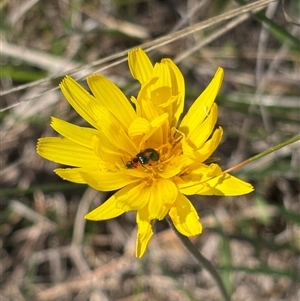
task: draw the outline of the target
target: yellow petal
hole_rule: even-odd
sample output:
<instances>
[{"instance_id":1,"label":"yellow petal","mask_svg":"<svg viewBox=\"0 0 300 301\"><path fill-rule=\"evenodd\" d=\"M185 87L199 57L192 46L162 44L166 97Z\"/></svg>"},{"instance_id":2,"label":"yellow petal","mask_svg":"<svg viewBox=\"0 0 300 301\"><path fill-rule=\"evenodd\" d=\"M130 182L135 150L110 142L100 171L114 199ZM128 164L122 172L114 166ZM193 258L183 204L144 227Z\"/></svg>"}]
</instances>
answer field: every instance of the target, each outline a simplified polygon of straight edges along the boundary
<instances>
[{"instance_id":1,"label":"yellow petal","mask_svg":"<svg viewBox=\"0 0 300 301\"><path fill-rule=\"evenodd\" d=\"M95 166L98 164L102 165L103 163L101 159L95 155L93 151L66 138L50 137L45 138L39 138L37 146L37 153L41 156L51 161L62 164L77 167L84 167Z\"/></svg>"},{"instance_id":2,"label":"yellow petal","mask_svg":"<svg viewBox=\"0 0 300 301\"><path fill-rule=\"evenodd\" d=\"M151 91L152 87L154 81L158 80L158 78L152 78L149 82L142 87L140 91L138 96L136 105L137 111L137 115L147 120L151 123L152 127L157 127L150 136L149 145L155 144L155 145L159 146L167 141L167 136L168 138L170 128L168 121L170 117L164 110L161 105L155 103L155 97L151 95ZM162 97L158 97L159 93L157 93L156 98L166 99L166 102L168 102L168 98Z\"/></svg>"},{"instance_id":3,"label":"yellow petal","mask_svg":"<svg viewBox=\"0 0 300 301\"><path fill-rule=\"evenodd\" d=\"M136 220L138 227L137 237L136 248L136 257L141 258L145 252L149 242L153 234L152 225L151 227L151 222L149 219L149 214L146 208L142 209L137 212Z\"/></svg>"},{"instance_id":4,"label":"yellow petal","mask_svg":"<svg viewBox=\"0 0 300 301\"><path fill-rule=\"evenodd\" d=\"M116 118L107 110L102 107L100 111L98 106L92 106L91 109L94 115L98 117L97 122L97 126L108 140L115 146L120 149L134 156L137 152L136 147L132 141L128 136Z\"/></svg>"},{"instance_id":5,"label":"yellow petal","mask_svg":"<svg viewBox=\"0 0 300 301\"><path fill-rule=\"evenodd\" d=\"M216 177L222 174L221 168L216 164L211 164L208 166L204 164L199 164L195 162L188 166L189 172L182 176L176 180L177 187L179 188L180 192L186 195L190 195L197 194L205 186L207 181L214 177Z\"/></svg>"},{"instance_id":6,"label":"yellow petal","mask_svg":"<svg viewBox=\"0 0 300 301\"><path fill-rule=\"evenodd\" d=\"M89 148L92 148L92 144L93 136L98 136L99 131L95 129L90 128L82 127L72 124L60 119L53 117L51 119L51 125L54 130L63 136L76 143Z\"/></svg>"},{"instance_id":7,"label":"yellow petal","mask_svg":"<svg viewBox=\"0 0 300 301\"><path fill-rule=\"evenodd\" d=\"M88 84L93 94L96 98L100 105L106 109L115 116L115 117L123 127L125 129L127 129L132 121L136 118L136 114L133 108L128 100L121 90L112 82L108 79L103 76L98 74L94 74L87 78Z\"/></svg>"},{"instance_id":8,"label":"yellow petal","mask_svg":"<svg viewBox=\"0 0 300 301\"><path fill-rule=\"evenodd\" d=\"M165 179L169 179L176 176L177 175L181 172L182 168L181 166L176 166L168 164L169 165L166 165L162 171L158 170L157 172L159 176Z\"/></svg>"},{"instance_id":9,"label":"yellow petal","mask_svg":"<svg viewBox=\"0 0 300 301\"><path fill-rule=\"evenodd\" d=\"M147 199L144 199L142 194L140 193L140 197L139 199L137 196L137 186L141 188L139 185L140 182L136 182L125 187L118 191L103 204L92 211L85 216L86 219L95 220L104 220L116 217L125 212L132 210L136 210L143 207L147 201ZM138 191L141 192L139 188Z\"/></svg>"},{"instance_id":10,"label":"yellow petal","mask_svg":"<svg viewBox=\"0 0 300 301\"><path fill-rule=\"evenodd\" d=\"M207 141L204 144L199 150L195 152L196 157L196 161L201 162L203 162L209 158L214 152L220 143L222 138L223 132L222 128L220 126L219 128L215 130L211 138Z\"/></svg>"},{"instance_id":11,"label":"yellow petal","mask_svg":"<svg viewBox=\"0 0 300 301\"><path fill-rule=\"evenodd\" d=\"M149 214L149 220L156 219L162 220L165 217L171 206L175 201L177 197L178 190L175 184L169 179L158 178L157 181L153 182L150 189L150 198L148 206Z\"/></svg>"},{"instance_id":12,"label":"yellow petal","mask_svg":"<svg viewBox=\"0 0 300 301\"><path fill-rule=\"evenodd\" d=\"M139 116L144 118L150 121L150 122L160 115L164 113L163 109L159 107L159 105L154 102L154 98L151 96L151 92L153 84L149 85L150 81L149 83L143 86L139 92L137 99L137 111L139 114ZM157 78L153 78L155 79L151 79L151 82L156 81L157 81Z\"/></svg>"},{"instance_id":13,"label":"yellow petal","mask_svg":"<svg viewBox=\"0 0 300 301\"><path fill-rule=\"evenodd\" d=\"M149 201L150 193L149 185L144 181L137 181L134 183L129 185L122 189L122 195L119 196L117 200L117 207L123 209L124 211L139 210L146 206Z\"/></svg>"},{"instance_id":14,"label":"yellow petal","mask_svg":"<svg viewBox=\"0 0 300 301\"><path fill-rule=\"evenodd\" d=\"M95 169L92 171L85 171L84 169L80 171L80 175L88 185L97 190L103 191L107 191L116 190L121 188L129 184L137 182L137 178L128 175L121 171L117 170L113 171L99 170Z\"/></svg>"},{"instance_id":15,"label":"yellow petal","mask_svg":"<svg viewBox=\"0 0 300 301\"><path fill-rule=\"evenodd\" d=\"M145 178L147 175L147 173L145 173L145 167L141 166L138 166L138 168L128 169L125 165L127 161L124 161L123 166L120 167L123 167L122 171L128 175L129 176L130 176L141 179L145 179ZM128 158L131 159L133 158Z\"/></svg>"},{"instance_id":16,"label":"yellow petal","mask_svg":"<svg viewBox=\"0 0 300 301\"><path fill-rule=\"evenodd\" d=\"M168 65L171 79L172 95L178 95L175 102L172 105L172 121L170 122L170 126L172 127L176 127L177 123L182 112L184 107L185 87L184 78L181 72L174 62L172 60L168 59L163 59L162 62Z\"/></svg>"},{"instance_id":17,"label":"yellow petal","mask_svg":"<svg viewBox=\"0 0 300 301\"><path fill-rule=\"evenodd\" d=\"M222 174L209 180L204 184L206 184L202 189L197 192L195 194L206 195L230 196L237 196L246 194L252 192L254 189L252 185L229 174L225 173Z\"/></svg>"},{"instance_id":18,"label":"yellow petal","mask_svg":"<svg viewBox=\"0 0 300 301\"><path fill-rule=\"evenodd\" d=\"M198 169L190 167L193 171L186 175L181 177L176 183L181 193L188 195L198 194L202 195L235 196L250 193L253 189L252 185L226 173L222 173L221 169L218 165L213 163L208 166L204 164L200 165Z\"/></svg>"},{"instance_id":19,"label":"yellow petal","mask_svg":"<svg viewBox=\"0 0 300 301\"><path fill-rule=\"evenodd\" d=\"M168 118L168 114L166 113L164 113L158 116L158 117L153 119L151 122L151 126L153 129L157 129L161 127L167 120Z\"/></svg>"},{"instance_id":20,"label":"yellow petal","mask_svg":"<svg viewBox=\"0 0 300 301\"><path fill-rule=\"evenodd\" d=\"M184 97L184 85L183 78L176 78L173 68L175 65L171 60L167 59L163 59L161 63L156 63L154 67L153 74L154 78L158 79L149 87L146 95L150 98L152 103L157 107L161 108L165 112L169 115L169 121L162 129L164 133L168 132L171 126L176 126L177 122L177 118L174 114L174 111L176 111L179 117L180 114L178 110L182 109L182 105L181 101ZM182 76L180 72L175 74L179 77L179 73ZM182 81L178 84L177 80ZM161 114L158 109L158 114ZM179 86L181 90L179 90Z\"/></svg>"},{"instance_id":21,"label":"yellow petal","mask_svg":"<svg viewBox=\"0 0 300 301\"><path fill-rule=\"evenodd\" d=\"M118 194L122 194L121 189L101 205L96 208L87 214L85 215L85 219L97 221L110 219L118 216L124 213L125 211L120 208L116 208L116 200L118 196Z\"/></svg>"},{"instance_id":22,"label":"yellow petal","mask_svg":"<svg viewBox=\"0 0 300 301\"><path fill-rule=\"evenodd\" d=\"M72 78L70 76L66 76L61 83L60 86L62 92L70 104L83 119L84 119L90 124L96 128L97 128L96 120L93 119L93 113L92 115L89 108L89 104L92 103L96 102L95 98L82 87Z\"/></svg>"},{"instance_id":23,"label":"yellow petal","mask_svg":"<svg viewBox=\"0 0 300 301\"><path fill-rule=\"evenodd\" d=\"M136 105L137 115L147 120L151 123L165 113L162 107L159 106L160 102L155 104L155 98L152 94L152 88L154 84L159 78L151 78L140 90L136 101ZM154 134L151 138L150 144L155 143L153 144L159 145L163 144L168 134L168 123L166 122L154 132Z\"/></svg>"},{"instance_id":24,"label":"yellow petal","mask_svg":"<svg viewBox=\"0 0 300 301\"><path fill-rule=\"evenodd\" d=\"M222 138L223 131L222 128L217 128L214 132L211 138L207 141L198 149L193 148L186 140L185 137L182 140L182 146L183 152L186 156L195 161L199 162L203 162L209 158L211 156L218 146Z\"/></svg>"},{"instance_id":25,"label":"yellow petal","mask_svg":"<svg viewBox=\"0 0 300 301\"><path fill-rule=\"evenodd\" d=\"M137 99L136 99L133 97L131 97L131 99L134 103L136 106L136 112L138 116L138 117L142 117L150 121L153 119L148 117L149 115L148 109L145 109L144 106L144 102L146 101L150 101L151 103L151 86L159 79L157 78L150 78L141 88L138 93ZM153 106L154 106L153 102L152 105Z\"/></svg>"},{"instance_id":26,"label":"yellow petal","mask_svg":"<svg viewBox=\"0 0 300 301\"><path fill-rule=\"evenodd\" d=\"M142 149L145 142L148 140L148 145L152 147L153 148L157 148L162 144L159 144L157 140L150 138L167 120L169 115L165 113L159 116L150 122L147 120L143 118L137 118L130 126L128 132L129 136L132 137L133 140L135 136L140 136L139 150L140 149Z\"/></svg>"},{"instance_id":27,"label":"yellow petal","mask_svg":"<svg viewBox=\"0 0 300 301\"><path fill-rule=\"evenodd\" d=\"M156 118L155 118L151 121L151 125L152 129L159 130L157 129L162 128L163 130L163 134L165 138L169 137L169 129L170 131L168 120L169 117L167 113L162 113ZM165 139L162 141L166 141Z\"/></svg>"},{"instance_id":28,"label":"yellow petal","mask_svg":"<svg viewBox=\"0 0 300 301\"><path fill-rule=\"evenodd\" d=\"M163 113L163 110L160 114L157 109L157 107L153 105L152 101L148 100L143 100L142 102L144 114L142 114L143 118L144 118L150 122L152 128L148 133L147 137L142 140L144 141L147 139L151 139L147 142L154 147L159 146L163 144L164 140L164 133L161 125L165 123L168 117L168 115Z\"/></svg>"},{"instance_id":29,"label":"yellow petal","mask_svg":"<svg viewBox=\"0 0 300 301\"><path fill-rule=\"evenodd\" d=\"M182 148L183 154L189 158L194 161L197 158L195 152L196 152L195 148L190 145L186 139L186 138L184 135L181 141L182 143Z\"/></svg>"},{"instance_id":30,"label":"yellow petal","mask_svg":"<svg viewBox=\"0 0 300 301\"><path fill-rule=\"evenodd\" d=\"M149 86L149 90L147 95L150 95L151 103L155 108L158 115L162 115L164 113L168 113L168 122L164 123L160 129L155 133L160 135L160 143L162 144L167 142L168 137L170 129L170 125L174 120L173 108L173 104L178 100L179 94L173 95L172 78L170 72L170 68L168 64L166 64L167 59L163 60L162 59L162 63L156 63L153 70L154 78L157 78L156 82ZM153 140L157 139L159 137L154 137ZM155 118L155 115L152 116ZM173 84L176 85L176 83Z\"/></svg>"},{"instance_id":31,"label":"yellow petal","mask_svg":"<svg viewBox=\"0 0 300 301\"><path fill-rule=\"evenodd\" d=\"M151 127L151 125L149 121L143 118L139 117L140 118L136 118L130 125L128 131L129 136L131 137L141 135L146 133L150 131Z\"/></svg>"},{"instance_id":32,"label":"yellow petal","mask_svg":"<svg viewBox=\"0 0 300 301\"><path fill-rule=\"evenodd\" d=\"M63 169L61 168L57 168L59 169L55 169L54 172L63 179L72 182L80 184L86 184L86 181L81 177L80 172L80 171L85 168L67 168Z\"/></svg>"},{"instance_id":33,"label":"yellow petal","mask_svg":"<svg viewBox=\"0 0 300 301\"><path fill-rule=\"evenodd\" d=\"M96 155L100 158L105 162L107 162L107 166L115 165L115 164L119 163L119 164L123 163L122 160L123 155L124 157L124 152L110 141L107 138L102 132L98 131L98 135L92 137L92 148Z\"/></svg>"},{"instance_id":34,"label":"yellow petal","mask_svg":"<svg viewBox=\"0 0 300 301\"><path fill-rule=\"evenodd\" d=\"M177 197L176 201L171 209L170 208L169 214L176 229L182 234L186 236L192 236L200 234L202 231L202 226L199 220L199 217L194 207L188 199L183 195L180 192Z\"/></svg>"},{"instance_id":35,"label":"yellow petal","mask_svg":"<svg viewBox=\"0 0 300 301\"><path fill-rule=\"evenodd\" d=\"M153 68L152 64L149 58L145 52L140 48L137 48L130 51L129 50L128 57L128 62L130 71L133 77L138 80L141 84L142 85L146 83L152 76Z\"/></svg>"},{"instance_id":36,"label":"yellow petal","mask_svg":"<svg viewBox=\"0 0 300 301\"><path fill-rule=\"evenodd\" d=\"M218 108L216 104L214 103L209 114L208 114L207 118L194 129L194 131L190 131L188 137L187 135L187 140L196 148L200 148L205 142L209 137L214 129L218 116Z\"/></svg>"},{"instance_id":37,"label":"yellow petal","mask_svg":"<svg viewBox=\"0 0 300 301\"><path fill-rule=\"evenodd\" d=\"M162 62L163 63L156 63L153 70L153 77L158 79L156 81L152 86L151 84L151 99L154 103L154 104L159 106L162 105L172 97L172 84L171 80L170 71L168 65Z\"/></svg>"},{"instance_id":38,"label":"yellow petal","mask_svg":"<svg viewBox=\"0 0 300 301\"><path fill-rule=\"evenodd\" d=\"M221 86L224 74L223 69L219 67L216 72L214 77L207 87L190 108L188 112L183 119L180 125L179 131L180 129L187 137L189 133L193 133L198 126L199 126L209 113Z\"/></svg>"}]
</instances>

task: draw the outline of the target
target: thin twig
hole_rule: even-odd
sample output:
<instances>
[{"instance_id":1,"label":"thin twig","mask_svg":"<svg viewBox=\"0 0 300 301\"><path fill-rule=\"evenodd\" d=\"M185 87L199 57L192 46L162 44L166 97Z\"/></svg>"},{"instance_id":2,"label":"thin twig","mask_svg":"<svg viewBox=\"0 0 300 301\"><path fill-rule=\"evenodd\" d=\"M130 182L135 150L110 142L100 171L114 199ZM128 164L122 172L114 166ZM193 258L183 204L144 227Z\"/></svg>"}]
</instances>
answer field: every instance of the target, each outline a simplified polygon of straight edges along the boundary
<instances>
[{"instance_id":1,"label":"thin twig","mask_svg":"<svg viewBox=\"0 0 300 301\"><path fill-rule=\"evenodd\" d=\"M185 236L180 233L176 228L169 217L166 218L170 226L174 231L182 243L186 248L199 264L205 268L208 271L215 281L219 289L222 296L225 301L230 301L230 298L226 290L222 280L219 275L215 268L213 266L199 251L191 242L188 237Z\"/></svg>"}]
</instances>

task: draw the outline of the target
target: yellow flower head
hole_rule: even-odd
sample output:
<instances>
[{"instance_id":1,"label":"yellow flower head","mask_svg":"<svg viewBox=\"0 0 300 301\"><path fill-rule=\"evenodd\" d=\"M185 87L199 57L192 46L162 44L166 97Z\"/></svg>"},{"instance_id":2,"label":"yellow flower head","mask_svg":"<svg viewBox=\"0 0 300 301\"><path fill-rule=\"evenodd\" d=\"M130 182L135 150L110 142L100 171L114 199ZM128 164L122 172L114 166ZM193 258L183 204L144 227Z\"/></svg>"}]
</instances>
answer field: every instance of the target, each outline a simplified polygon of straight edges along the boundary
<instances>
[{"instance_id":1,"label":"yellow flower head","mask_svg":"<svg viewBox=\"0 0 300 301\"><path fill-rule=\"evenodd\" d=\"M86 219L99 221L113 218L132 210L137 211L136 219L138 227L136 252L137 258L142 256L152 235L152 220L163 220L168 214L179 232L187 236L199 235L203 230L197 212L185 195L209 195L230 196L246 194L253 190L251 185L222 171L218 165L208 160L219 144L222 136L222 128L215 128L219 109L214 102L221 85L224 73L222 68L218 68L214 77L202 94L198 97L180 123L178 122L184 107L185 86L183 75L171 59L164 59L153 66L145 52L138 48L129 52L128 56L129 66L132 76L140 82L141 88L136 98L132 97L130 103L118 87L108 79L98 74L90 75L87 80L93 95L89 93L73 79L67 75L60 85L61 90L71 105L93 128L77 126L53 117L50 125L65 138L53 137L41 138L38 142L37 151L42 157L55 162L74 167L63 169L59 168L54 171L64 179L77 183L85 183L94 188L102 191L119 190L103 204L86 215Z\"/></svg>"}]
</instances>

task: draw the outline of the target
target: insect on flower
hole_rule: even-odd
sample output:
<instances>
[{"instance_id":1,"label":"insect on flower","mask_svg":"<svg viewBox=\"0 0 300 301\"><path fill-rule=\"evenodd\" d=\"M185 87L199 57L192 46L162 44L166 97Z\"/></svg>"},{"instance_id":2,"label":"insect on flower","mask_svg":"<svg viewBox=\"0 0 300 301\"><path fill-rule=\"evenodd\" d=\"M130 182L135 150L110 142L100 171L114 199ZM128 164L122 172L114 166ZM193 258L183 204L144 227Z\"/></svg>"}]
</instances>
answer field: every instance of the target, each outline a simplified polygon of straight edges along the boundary
<instances>
[{"instance_id":1,"label":"insect on flower","mask_svg":"<svg viewBox=\"0 0 300 301\"><path fill-rule=\"evenodd\" d=\"M152 165L151 164L153 160L154 162L159 160L159 153L155 150L151 148L147 148L139 153L131 160L127 162L126 163L126 167L129 169L137 168L139 163L143 166L148 164Z\"/></svg>"},{"instance_id":2,"label":"insect on flower","mask_svg":"<svg viewBox=\"0 0 300 301\"><path fill-rule=\"evenodd\" d=\"M137 168L139 163L139 161L137 157L136 157L131 160L127 162L126 162L125 166L126 164L126 168L130 169Z\"/></svg>"},{"instance_id":3,"label":"insect on flower","mask_svg":"<svg viewBox=\"0 0 300 301\"><path fill-rule=\"evenodd\" d=\"M217 126L218 108L215 99L220 89L225 71L219 67L208 85L192 104L187 114L183 116L185 96L185 84L183 75L176 64L168 57L154 64L142 49L137 48L130 51L128 55L129 68L132 75L141 85L136 97L132 96L129 101L122 91L112 82L101 74L88 75L87 81L92 94L86 90L70 76L66 76L60 84L61 90L73 108L89 123L91 127L81 127L52 116L51 127L63 137L45 137L38 140L37 151L39 155L51 161L67 166L55 169L55 173L65 180L80 184L86 184L100 191L118 191L102 204L84 216L87 220L100 221L115 218L129 211L135 211L137 226L136 257L142 257L154 232L153 225L154 220L162 220L168 216L178 231L188 237L198 235L202 232L202 225L197 212L193 205L186 196L195 195L239 196L253 191L252 185L239 179L222 170L213 154L221 142L223 131L221 127ZM122 158L130 155L136 145L142 150L123 163L124 168L120 168L119 163ZM146 171L140 169L141 165Z\"/></svg>"}]
</instances>

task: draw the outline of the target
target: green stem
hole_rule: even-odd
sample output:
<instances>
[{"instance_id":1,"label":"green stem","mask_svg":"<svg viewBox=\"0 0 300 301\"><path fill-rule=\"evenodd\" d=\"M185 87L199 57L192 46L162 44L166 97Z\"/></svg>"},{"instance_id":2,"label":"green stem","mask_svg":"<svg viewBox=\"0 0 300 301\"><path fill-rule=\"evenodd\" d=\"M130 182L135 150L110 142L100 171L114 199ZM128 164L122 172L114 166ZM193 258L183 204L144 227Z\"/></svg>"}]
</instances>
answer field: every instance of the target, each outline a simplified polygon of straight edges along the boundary
<instances>
[{"instance_id":1,"label":"green stem","mask_svg":"<svg viewBox=\"0 0 300 301\"><path fill-rule=\"evenodd\" d=\"M299 140L300 140L300 135L297 135L292 138L281 143L273 147L269 148L269 149L258 154L228 169L222 172L226 173L236 170L246 165L263 157L269 154L274 152L274 151L278 150L283 147L296 142Z\"/></svg>"},{"instance_id":2,"label":"green stem","mask_svg":"<svg viewBox=\"0 0 300 301\"><path fill-rule=\"evenodd\" d=\"M186 248L199 264L205 268L208 271L215 281L219 289L222 296L225 301L230 301L230 298L226 290L221 278L216 270L213 266L199 251L191 242L188 237L187 237L183 235L177 230L169 217L165 217L168 222L170 226L174 231L182 243Z\"/></svg>"}]
</instances>

